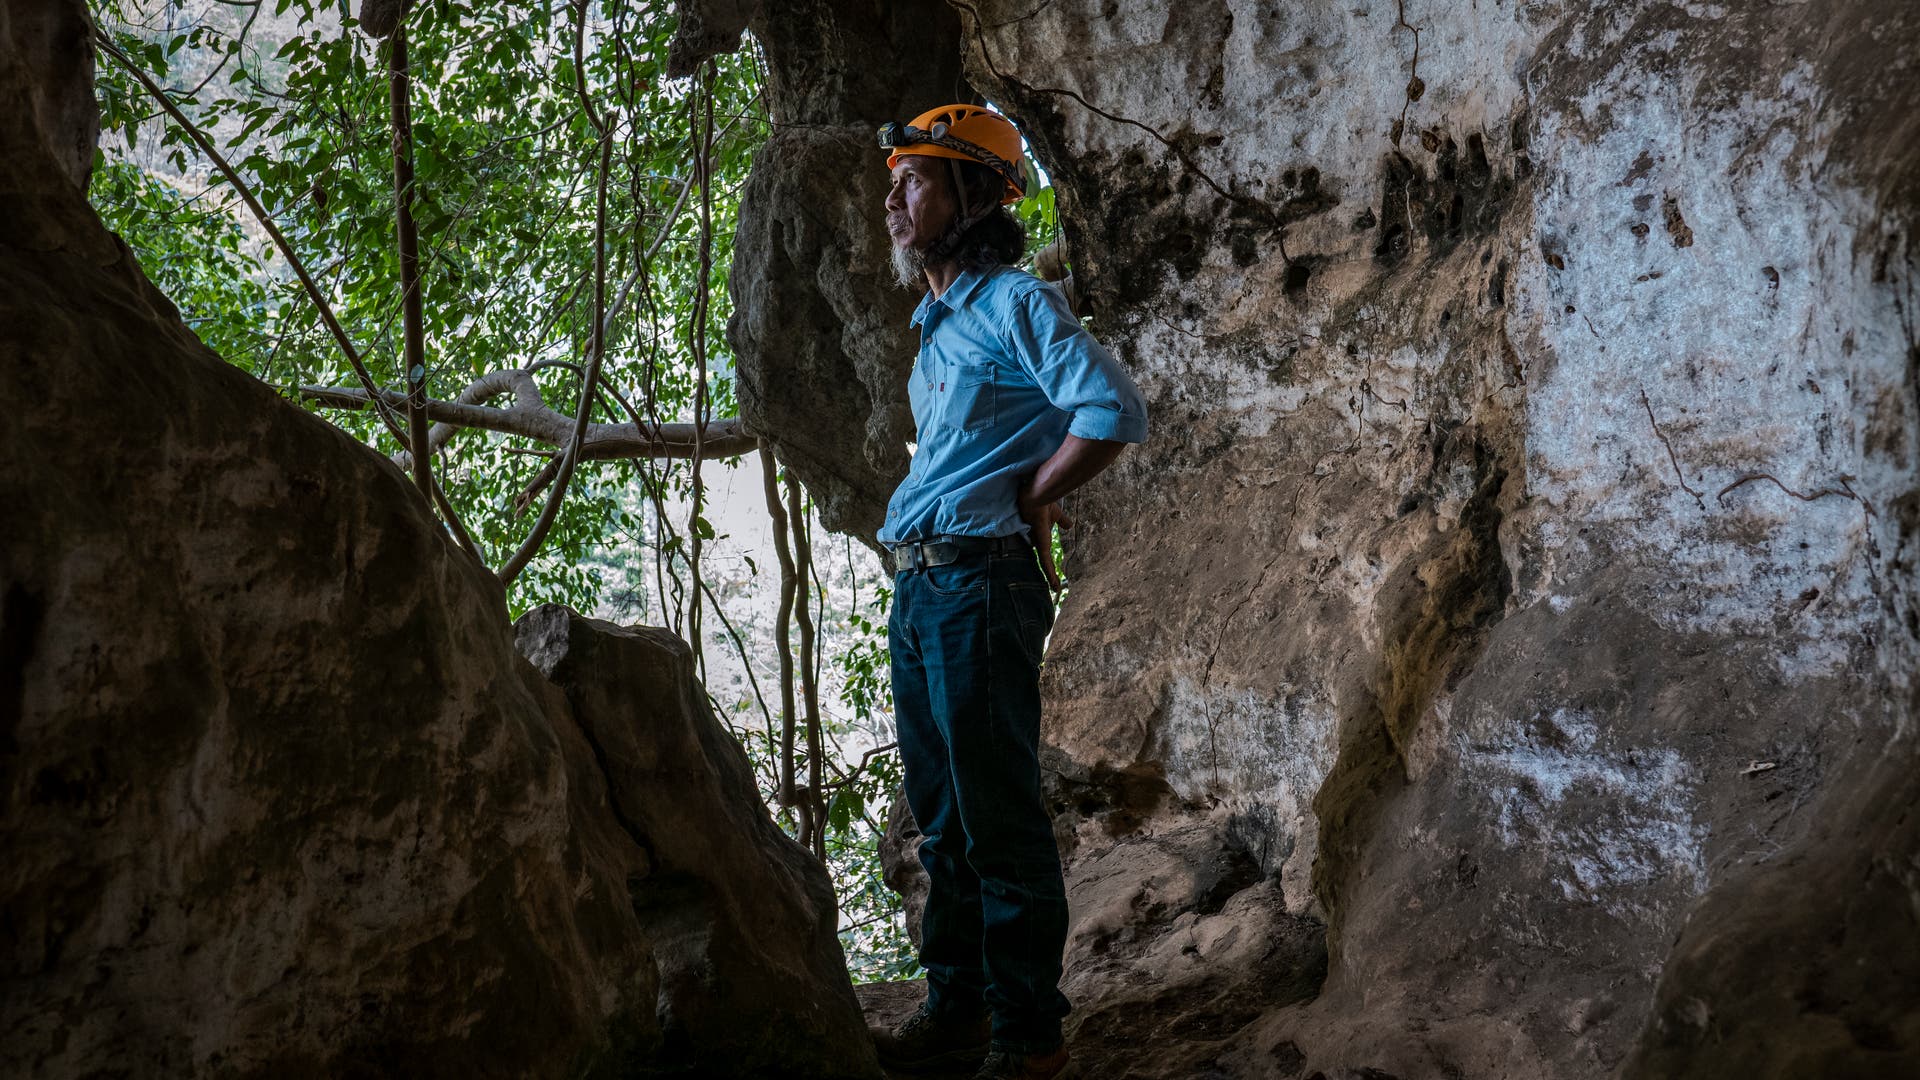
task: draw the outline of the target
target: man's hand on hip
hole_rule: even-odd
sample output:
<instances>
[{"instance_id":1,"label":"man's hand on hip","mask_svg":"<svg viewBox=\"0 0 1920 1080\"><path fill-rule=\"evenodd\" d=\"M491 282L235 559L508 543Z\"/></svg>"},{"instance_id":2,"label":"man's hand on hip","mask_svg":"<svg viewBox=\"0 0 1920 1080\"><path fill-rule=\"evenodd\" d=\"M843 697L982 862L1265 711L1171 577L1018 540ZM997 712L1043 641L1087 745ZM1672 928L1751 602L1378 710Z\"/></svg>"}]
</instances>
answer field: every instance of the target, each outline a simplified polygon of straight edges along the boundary
<instances>
[{"instance_id":1,"label":"man's hand on hip","mask_svg":"<svg viewBox=\"0 0 1920 1080\"><path fill-rule=\"evenodd\" d=\"M1053 530L1056 523L1062 530L1072 528L1073 519L1062 510L1058 501L1039 503L1032 500L1032 481L1023 485L1017 500L1017 508L1021 518L1029 527L1028 537L1038 552L1042 568L1053 591L1058 592L1063 586L1055 563L1052 544Z\"/></svg>"},{"instance_id":2,"label":"man's hand on hip","mask_svg":"<svg viewBox=\"0 0 1920 1080\"><path fill-rule=\"evenodd\" d=\"M1058 500L1078 488L1110 465L1125 448L1125 444L1115 441L1085 439L1069 434L1052 456L1021 484L1016 499L1017 512L1029 528L1029 538L1035 545L1051 588L1056 592L1063 588L1052 555L1053 528L1056 523L1063 529L1071 528L1074 520L1061 510Z\"/></svg>"}]
</instances>

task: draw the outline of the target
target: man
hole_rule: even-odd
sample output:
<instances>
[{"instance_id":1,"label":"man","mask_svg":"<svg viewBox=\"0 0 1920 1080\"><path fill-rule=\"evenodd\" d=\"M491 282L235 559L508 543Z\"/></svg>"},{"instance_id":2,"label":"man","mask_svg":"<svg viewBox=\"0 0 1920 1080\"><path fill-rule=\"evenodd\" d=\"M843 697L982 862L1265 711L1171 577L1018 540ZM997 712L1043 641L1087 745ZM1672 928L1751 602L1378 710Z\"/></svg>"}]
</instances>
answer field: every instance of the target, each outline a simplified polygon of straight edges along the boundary
<instances>
[{"instance_id":1,"label":"man","mask_svg":"<svg viewBox=\"0 0 1920 1080\"><path fill-rule=\"evenodd\" d=\"M889 625L893 689L907 800L923 835L919 856L932 881L922 926L922 958L929 994L917 1013L895 1029L873 1032L883 1063L900 1070L979 1065L978 1080L1046 1080L1068 1062L1060 1025L1070 1006L1059 988L1068 912L1055 839L1041 791L1038 759L1039 667L1060 581L1050 552L1053 526L1071 526L1058 501L1113 463L1125 445L1145 438L1145 407L1131 379L1078 322L1058 289L1008 265L1022 257L1025 230L1002 205L1020 198L1027 182L1019 134L1005 117L973 105L951 105L881 130L891 172L887 219L900 284L930 288L913 317L921 340L909 387L918 439L909 474L894 494L879 538L890 550L896 590Z\"/></svg>"}]
</instances>

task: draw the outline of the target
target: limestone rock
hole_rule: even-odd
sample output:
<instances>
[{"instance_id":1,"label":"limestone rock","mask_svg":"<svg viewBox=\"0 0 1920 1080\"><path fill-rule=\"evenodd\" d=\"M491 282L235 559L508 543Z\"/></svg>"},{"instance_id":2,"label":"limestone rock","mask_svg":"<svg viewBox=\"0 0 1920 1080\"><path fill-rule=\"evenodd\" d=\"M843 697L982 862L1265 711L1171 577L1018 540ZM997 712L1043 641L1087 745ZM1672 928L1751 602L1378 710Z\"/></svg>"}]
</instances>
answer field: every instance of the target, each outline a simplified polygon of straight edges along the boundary
<instances>
[{"instance_id":1,"label":"limestone rock","mask_svg":"<svg viewBox=\"0 0 1920 1080\"><path fill-rule=\"evenodd\" d=\"M1920 17L1900 3L1467 5L981 0L958 4L970 82L1020 120L1056 186L1074 273L1101 335L1149 394L1150 440L1076 498L1069 596L1046 663L1048 761L1076 910L1151 891L1170 871L1154 859L1093 885L1088 869L1133 846L1209 829L1258 867L1239 926L1294 943L1298 918L1324 921L1328 974L1313 996L1191 1040L1190 1076L1887 1076L1920 1068L1920 986L1901 957L1920 955L1913 822L1920 712L1920 347L1913 316L1920 147ZM1068 957L1089 1038L1142 969L1104 974L1084 934ZM773 63L775 82L866 61L814 35ZM803 269L766 289L811 309L824 342L844 332ZM1151 906L1122 921L1145 954L1191 930ZM789 386L782 353L741 349L743 378ZM1296 947L1265 960L1307 968L1315 951ZM743 229L737 258L776 250ZM843 380L842 401L874 396Z\"/></svg>"},{"instance_id":2,"label":"limestone rock","mask_svg":"<svg viewBox=\"0 0 1920 1080\"><path fill-rule=\"evenodd\" d=\"M1067 878L1072 910L1063 987L1077 1009L1073 1027L1074 1054L1091 1076L1138 1079L1209 1074L1221 1056L1243 1049L1242 1029L1270 1012L1315 997L1326 974L1325 926L1317 919L1288 912L1278 881L1263 874L1254 858L1210 823L1201 822L1118 839L1073 861Z\"/></svg>"},{"instance_id":3,"label":"limestone rock","mask_svg":"<svg viewBox=\"0 0 1920 1080\"><path fill-rule=\"evenodd\" d=\"M889 808L886 831L878 842L878 853L886 885L902 896L905 927L910 940L917 947L921 941L921 923L930 888L930 880L917 855L922 835L907 804L904 791L896 794Z\"/></svg>"},{"instance_id":4,"label":"limestone rock","mask_svg":"<svg viewBox=\"0 0 1920 1080\"><path fill-rule=\"evenodd\" d=\"M362 31L371 37L384 40L389 37L403 24L411 5L411 0L360 0L357 13L357 20Z\"/></svg>"},{"instance_id":5,"label":"limestone rock","mask_svg":"<svg viewBox=\"0 0 1920 1080\"><path fill-rule=\"evenodd\" d=\"M13 70L6 80L6 106L15 134L49 156L56 169L42 180L32 175L44 166L38 154L0 166L10 191L31 192L45 183L75 184L84 189L90 176L98 133L98 111L93 99L94 64L87 23L72 19L64 5L33 0L8 0L0 6L0 55Z\"/></svg>"},{"instance_id":6,"label":"limestone rock","mask_svg":"<svg viewBox=\"0 0 1920 1080\"><path fill-rule=\"evenodd\" d=\"M914 431L904 383L917 341L908 324L920 293L894 287L882 212L889 176L874 134L883 122L914 117L931 101L961 100L971 95L959 71L959 20L942 5L879 5L840 0L745 5L736 0L700 0L681 4L681 30L672 47L676 70L691 71L706 55L738 47L740 27L750 25L767 52L773 133L760 151L744 189L729 286L735 311L727 336L738 361L737 396L745 425L773 441L778 458L805 482L827 527L873 543L892 489L905 472Z\"/></svg>"},{"instance_id":7,"label":"limestone rock","mask_svg":"<svg viewBox=\"0 0 1920 1080\"><path fill-rule=\"evenodd\" d=\"M645 854L643 871L628 883L640 931L649 943L660 988L658 1014L669 1023L676 1051L712 1070L722 1061L738 1075L859 1075L876 1067L837 937L837 905L824 868L772 821L760 799L745 752L711 712L687 643L667 630L646 627L620 628L550 604L527 613L516 625L518 649L564 692L597 763L609 780L608 811Z\"/></svg>"},{"instance_id":8,"label":"limestone rock","mask_svg":"<svg viewBox=\"0 0 1920 1080\"><path fill-rule=\"evenodd\" d=\"M518 655L499 583L449 541L413 487L390 463L207 352L85 204L63 117L90 115L89 86L35 43L85 41L82 6L11 2L0 13L0 101L41 105L0 111L0 506L0 964L0 1074L11 1076L538 1076L863 1077L877 1075L840 959L826 874L776 831L746 780L740 752L698 701L679 645L542 611L522 633L560 687Z\"/></svg>"}]
</instances>

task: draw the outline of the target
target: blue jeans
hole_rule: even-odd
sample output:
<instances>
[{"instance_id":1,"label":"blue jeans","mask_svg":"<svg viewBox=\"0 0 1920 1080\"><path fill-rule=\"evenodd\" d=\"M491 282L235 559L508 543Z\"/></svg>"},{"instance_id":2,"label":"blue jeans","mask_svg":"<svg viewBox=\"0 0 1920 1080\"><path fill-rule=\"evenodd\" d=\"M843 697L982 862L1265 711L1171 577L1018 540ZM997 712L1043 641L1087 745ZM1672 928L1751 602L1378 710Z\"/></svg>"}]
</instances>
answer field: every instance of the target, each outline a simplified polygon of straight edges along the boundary
<instances>
[{"instance_id":1,"label":"blue jeans","mask_svg":"<svg viewBox=\"0 0 1920 1080\"><path fill-rule=\"evenodd\" d=\"M921 962L928 972L929 998L936 1010L977 1011L983 1003L992 1009L993 1042L998 1049L1040 1053L1058 1047L1069 1004L1059 988L1068 914L1058 851L1040 785L1038 746L1040 712L1039 665L1054 615L1051 597L1033 551L1021 553L974 553L952 564L898 572L889 626L892 682L906 797L923 837L918 855L932 882L922 925Z\"/></svg>"}]
</instances>

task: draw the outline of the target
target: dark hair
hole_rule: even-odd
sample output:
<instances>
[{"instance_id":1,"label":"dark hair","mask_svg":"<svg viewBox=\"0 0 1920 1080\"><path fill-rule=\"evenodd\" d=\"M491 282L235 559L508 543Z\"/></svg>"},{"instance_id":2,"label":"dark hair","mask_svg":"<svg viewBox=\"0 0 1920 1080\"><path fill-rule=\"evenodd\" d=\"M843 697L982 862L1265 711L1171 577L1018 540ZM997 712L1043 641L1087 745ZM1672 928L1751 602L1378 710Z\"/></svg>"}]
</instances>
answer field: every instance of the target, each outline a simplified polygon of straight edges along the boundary
<instances>
[{"instance_id":1,"label":"dark hair","mask_svg":"<svg viewBox=\"0 0 1920 1080\"><path fill-rule=\"evenodd\" d=\"M983 271L1000 266L1018 263L1025 253L1027 233L1022 222L1005 207L998 204L1006 189L1006 180L988 166L971 162L960 162L959 169L961 181L967 188L966 202L971 208L990 203L994 208L958 236L943 238L934 247L939 252L952 251L940 261L952 261L962 268Z\"/></svg>"}]
</instances>

